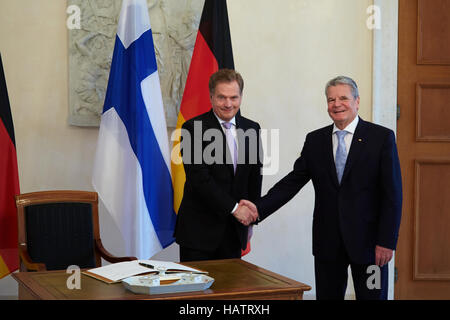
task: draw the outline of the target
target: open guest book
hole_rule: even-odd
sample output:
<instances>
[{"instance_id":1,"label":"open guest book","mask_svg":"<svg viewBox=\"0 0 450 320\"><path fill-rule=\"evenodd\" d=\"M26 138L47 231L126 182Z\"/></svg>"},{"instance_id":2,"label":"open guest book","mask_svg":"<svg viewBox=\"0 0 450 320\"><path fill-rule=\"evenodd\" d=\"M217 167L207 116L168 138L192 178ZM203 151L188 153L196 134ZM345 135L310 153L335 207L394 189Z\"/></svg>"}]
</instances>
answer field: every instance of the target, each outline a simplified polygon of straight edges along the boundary
<instances>
[{"instance_id":1,"label":"open guest book","mask_svg":"<svg viewBox=\"0 0 450 320\"><path fill-rule=\"evenodd\" d=\"M87 270L82 272L84 274L105 282L108 283L114 283L122 281L123 279L142 274L159 274L182 273L203 274L207 274L207 272L172 262L159 261L155 260L135 260L131 261L121 262Z\"/></svg>"}]
</instances>

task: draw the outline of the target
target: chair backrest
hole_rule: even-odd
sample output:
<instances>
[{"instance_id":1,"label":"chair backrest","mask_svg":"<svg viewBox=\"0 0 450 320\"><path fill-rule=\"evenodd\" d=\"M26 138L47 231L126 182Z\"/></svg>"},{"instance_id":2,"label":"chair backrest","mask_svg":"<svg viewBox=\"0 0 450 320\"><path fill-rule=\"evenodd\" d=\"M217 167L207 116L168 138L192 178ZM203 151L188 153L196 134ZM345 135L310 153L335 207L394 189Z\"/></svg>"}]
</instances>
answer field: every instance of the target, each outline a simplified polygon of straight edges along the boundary
<instances>
[{"instance_id":1,"label":"chair backrest","mask_svg":"<svg viewBox=\"0 0 450 320\"><path fill-rule=\"evenodd\" d=\"M82 268L93 268L101 265L100 255L95 251L95 240L99 238L98 205L98 196L96 192L78 191L42 191L23 194L16 196L16 204L18 211L18 225L19 249L25 250L33 262L46 264L46 270L58 270L65 269L71 265L76 265Z\"/></svg>"}]
</instances>

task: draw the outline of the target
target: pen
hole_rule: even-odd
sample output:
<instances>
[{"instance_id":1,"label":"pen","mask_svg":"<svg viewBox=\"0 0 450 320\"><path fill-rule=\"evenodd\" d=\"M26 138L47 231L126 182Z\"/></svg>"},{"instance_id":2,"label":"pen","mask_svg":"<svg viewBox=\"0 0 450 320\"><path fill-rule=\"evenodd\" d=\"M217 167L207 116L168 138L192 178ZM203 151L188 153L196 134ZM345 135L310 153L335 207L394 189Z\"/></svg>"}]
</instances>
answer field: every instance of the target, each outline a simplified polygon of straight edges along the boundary
<instances>
[{"instance_id":1,"label":"pen","mask_svg":"<svg viewBox=\"0 0 450 320\"><path fill-rule=\"evenodd\" d=\"M154 266L152 265L141 262L139 262L139 265L153 269L154 269Z\"/></svg>"}]
</instances>

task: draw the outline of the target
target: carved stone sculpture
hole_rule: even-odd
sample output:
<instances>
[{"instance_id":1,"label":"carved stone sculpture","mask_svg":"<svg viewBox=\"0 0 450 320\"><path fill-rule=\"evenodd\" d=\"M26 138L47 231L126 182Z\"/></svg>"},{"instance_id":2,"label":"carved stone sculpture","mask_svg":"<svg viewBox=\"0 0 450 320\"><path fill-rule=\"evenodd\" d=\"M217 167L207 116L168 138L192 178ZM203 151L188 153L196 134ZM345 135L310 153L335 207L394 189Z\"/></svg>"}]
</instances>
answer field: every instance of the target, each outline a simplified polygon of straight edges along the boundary
<instances>
[{"instance_id":1,"label":"carved stone sculpture","mask_svg":"<svg viewBox=\"0 0 450 320\"><path fill-rule=\"evenodd\" d=\"M80 8L80 29L69 29L69 124L80 126L99 126L112 59L118 21L122 2L121 0L68 0L68 6L74 5ZM204 0L147 0L151 23L163 99L168 128L175 128L185 83L194 46Z\"/></svg>"}]
</instances>

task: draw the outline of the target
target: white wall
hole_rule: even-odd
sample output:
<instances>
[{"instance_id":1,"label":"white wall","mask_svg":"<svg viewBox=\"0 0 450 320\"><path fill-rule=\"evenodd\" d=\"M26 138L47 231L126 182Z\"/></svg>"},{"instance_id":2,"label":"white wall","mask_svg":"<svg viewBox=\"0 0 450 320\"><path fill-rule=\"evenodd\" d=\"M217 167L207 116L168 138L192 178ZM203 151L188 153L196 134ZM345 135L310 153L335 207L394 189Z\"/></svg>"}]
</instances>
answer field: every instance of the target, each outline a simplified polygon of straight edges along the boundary
<instances>
[{"instance_id":1,"label":"white wall","mask_svg":"<svg viewBox=\"0 0 450 320\"><path fill-rule=\"evenodd\" d=\"M68 105L68 65L66 17L66 2L58 0L22 0L16 1L0 0L0 45L14 123L18 161L20 186L21 192L27 192L50 189L79 189L92 190L90 183L92 167L92 159L95 149L98 130L74 127L67 125ZM10 276L0 280L0 296L17 295L17 284Z\"/></svg>"},{"instance_id":2,"label":"white wall","mask_svg":"<svg viewBox=\"0 0 450 320\"><path fill-rule=\"evenodd\" d=\"M374 30L373 59L373 93L372 118L373 122L387 127L391 129L395 132L397 131L397 78L398 56L398 15L399 5L397 1L374 0L374 5L380 9L380 14L381 22L378 28ZM389 263L389 282L388 299L394 299L394 281L395 251L394 256Z\"/></svg>"},{"instance_id":3,"label":"white wall","mask_svg":"<svg viewBox=\"0 0 450 320\"><path fill-rule=\"evenodd\" d=\"M372 33L366 26L366 9L373 1L350 0L290 1L275 2L268 0L248 1L228 0L228 6L236 69L242 73L245 81L244 100L241 108L242 114L259 121L262 127L280 129L280 169L276 175L263 177L263 194L289 171L300 152L307 132L332 123L327 113L324 86L329 79L341 74L350 76L356 80L360 88L361 102L360 116L371 121L372 77ZM314 190L309 182L297 196L281 209L255 228L251 253L244 259L258 265L312 286L313 290L306 295L314 295L314 268L312 252L312 215L314 203ZM352 295L354 289L349 285L348 295Z\"/></svg>"},{"instance_id":4,"label":"white wall","mask_svg":"<svg viewBox=\"0 0 450 320\"><path fill-rule=\"evenodd\" d=\"M327 80L339 74L351 76L359 83L361 98L361 117L371 121L372 108L372 33L366 26L366 8L372 4L372 0L285 0L276 2L267 0L228 0L229 15L236 69L244 76L245 84L242 114L259 122L263 128L280 130L280 167L276 175L264 177L263 193L288 172L301 149L307 132L329 124L323 89ZM66 14L66 2L59 0L0 0L0 42L15 127L21 191L26 192L49 189L77 189L92 190L90 180L98 130L67 125L68 103L68 72ZM311 252L311 226L314 197L312 188L309 183L292 201L256 228L252 243L252 252L244 259L273 271L313 286L310 297L314 296L313 258ZM101 205L100 219L102 239L106 248L119 255L123 248L114 237L117 229ZM17 286L10 276L0 280L0 297L17 295ZM177 246L173 245L159 254L158 258L178 260Z\"/></svg>"}]
</instances>

